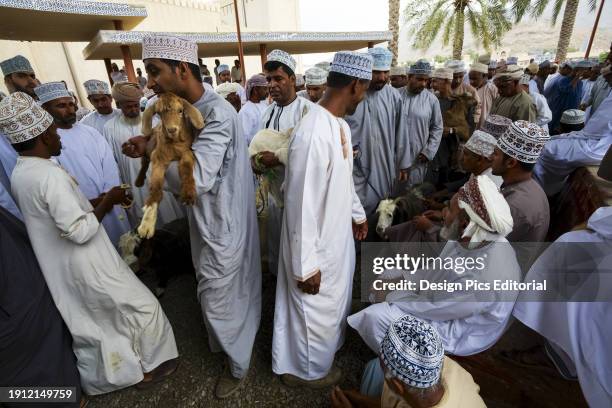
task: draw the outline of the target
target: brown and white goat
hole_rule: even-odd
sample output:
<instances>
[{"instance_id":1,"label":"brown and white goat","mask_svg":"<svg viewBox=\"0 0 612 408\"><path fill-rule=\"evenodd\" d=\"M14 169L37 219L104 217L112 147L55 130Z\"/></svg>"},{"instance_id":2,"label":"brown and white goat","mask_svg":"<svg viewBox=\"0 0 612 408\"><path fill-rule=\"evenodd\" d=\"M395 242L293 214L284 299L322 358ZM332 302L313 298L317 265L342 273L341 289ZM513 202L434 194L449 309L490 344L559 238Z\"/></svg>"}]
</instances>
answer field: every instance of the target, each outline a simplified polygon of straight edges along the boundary
<instances>
[{"instance_id":1,"label":"brown and white goat","mask_svg":"<svg viewBox=\"0 0 612 408\"><path fill-rule=\"evenodd\" d=\"M172 161L178 161L178 170L181 183L180 200L187 205L194 205L196 197L195 181L193 176L195 158L191 148L196 131L204 129L204 121L200 112L186 100L174 94L167 92L159 95L158 99L148 107L143 114L142 127L142 134L150 138L147 147L147 154L143 155L141 168L135 183L137 187L143 186L147 171L151 162L152 168L149 184L149 196L145 202L143 218L138 229L138 234L144 238L150 238L154 234L157 217L158 206L163 196L163 188L166 170ZM161 122L156 126L152 128L152 121L155 114L159 115Z\"/></svg>"}]
</instances>

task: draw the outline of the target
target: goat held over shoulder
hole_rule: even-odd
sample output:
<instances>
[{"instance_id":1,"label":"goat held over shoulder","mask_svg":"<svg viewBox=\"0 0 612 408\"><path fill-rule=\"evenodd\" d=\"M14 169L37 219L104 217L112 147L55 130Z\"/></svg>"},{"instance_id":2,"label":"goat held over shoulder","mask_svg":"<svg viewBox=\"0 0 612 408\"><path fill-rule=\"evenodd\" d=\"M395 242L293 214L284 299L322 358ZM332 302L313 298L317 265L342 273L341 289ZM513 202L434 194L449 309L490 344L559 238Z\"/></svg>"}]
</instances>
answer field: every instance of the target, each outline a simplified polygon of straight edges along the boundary
<instances>
[{"instance_id":1,"label":"goat held over shoulder","mask_svg":"<svg viewBox=\"0 0 612 408\"><path fill-rule=\"evenodd\" d=\"M194 138L195 132L204 128L204 120L200 112L186 100L171 93L164 93L159 95L158 99L146 109L143 115L142 134L150 139L147 145L147 154L143 155L141 168L135 183L137 187L143 186L150 162L152 167L149 185L149 195L145 203L143 217L137 232L143 238L151 238L154 234L157 217L158 206L163 196L163 188L166 170L172 161L178 161L178 170L181 183L180 200L187 205L194 205L196 197L195 181L193 173L195 158L191 149ZM154 114L158 114L161 120L160 124L152 128L152 121Z\"/></svg>"}]
</instances>

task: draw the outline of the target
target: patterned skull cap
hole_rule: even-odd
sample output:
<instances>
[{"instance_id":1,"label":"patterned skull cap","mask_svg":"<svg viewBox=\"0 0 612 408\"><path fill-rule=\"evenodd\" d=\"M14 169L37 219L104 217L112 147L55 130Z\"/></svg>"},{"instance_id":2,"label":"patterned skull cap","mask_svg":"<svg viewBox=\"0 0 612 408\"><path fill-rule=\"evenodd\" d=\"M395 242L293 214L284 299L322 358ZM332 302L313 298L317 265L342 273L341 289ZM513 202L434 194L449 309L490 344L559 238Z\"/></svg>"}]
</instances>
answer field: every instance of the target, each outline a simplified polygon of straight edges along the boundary
<instances>
[{"instance_id":1,"label":"patterned skull cap","mask_svg":"<svg viewBox=\"0 0 612 408\"><path fill-rule=\"evenodd\" d=\"M305 71L305 82L307 86L316 86L325 85L327 81L328 72L324 69L315 66Z\"/></svg>"},{"instance_id":2,"label":"patterned skull cap","mask_svg":"<svg viewBox=\"0 0 612 408\"><path fill-rule=\"evenodd\" d=\"M268 54L267 59L269 61L274 61L279 62L283 64L289 68L295 73L296 67L296 61L291 55L284 51L276 49Z\"/></svg>"},{"instance_id":3,"label":"patterned skull cap","mask_svg":"<svg viewBox=\"0 0 612 408\"><path fill-rule=\"evenodd\" d=\"M88 96L95 95L110 95L111 93L109 85L106 82L94 79L90 79L92 80L85 81L83 84L86 90Z\"/></svg>"},{"instance_id":4,"label":"patterned skull cap","mask_svg":"<svg viewBox=\"0 0 612 408\"><path fill-rule=\"evenodd\" d=\"M17 73L21 72L28 73L35 73L28 59L21 55L16 56L11 58L0 62L0 66L4 77L13 73Z\"/></svg>"},{"instance_id":5,"label":"patterned skull cap","mask_svg":"<svg viewBox=\"0 0 612 408\"><path fill-rule=\"evenodd\" d=\"M230 72L230 68L229 65L225 64L220 64L217 69L217 73L220 74L224 72Z\"/></svg>"},{"instance_id":6,"label":"patterned skull cap","mask_svg":"<svg viewBox=\"0 0 612 408\"><path fill-rule=\"evenodd\" d=\"M497 147L509 156L514 158L519 161L525 163L536 163L544 146L550 139L549 135L538 125L522 120L520 120L513 123L497 141Z\"/></svg>"},{"instance_id":7,"label":"patterned skull cap","mask_svg":"<svg viewBox=\"0 0 612 408\"><path fill-rule=\"evenodd\" d=\"M196 43L190 40L170 35L158 35L146 35L142 41L142 60L154 58L173 60L186 62L198 66L198 47Z\"/></svg>"},{"instance_id":8,"label":"patterned skull cap","mask_svg":"<svg viewBox=\"0 0 612 408\"><path fill-rule=\"evenodd\" d=\"M65 97L72 97L72 96L67 89L65 83L59 81L54 82L50 82L39 85L34 90L38 98L41 105L47 102L57 99Z\"/></svg>"},{"instance_id":9,"label":"patterned skull cap","mask_svg":"<svg viewBox=\"0 0 612 408\"><path fill-rule=\"evenodd\" d=\"M486 158L490 158L494 151L497 142L495 137L485 132L477 129L463 147L467 149L476 154L482 156Z\"/></svg>"},{"instance_id":10,"label":"patterned skull cap","mask_svg":"<svg viewBox=\"0 0 612 408\"><path fill-rule=\"evenodd\" d=\"M370 80L372 79L373 59L371 55L352 51L340 51L335 54L330 68L330 72L337 72L349 76L362 79Z\"/></svg>"},{"instance_id":11,"label":"patterned skull cap","mask_svg":"<svg viewBox=\"0 0 612 408\"><path fill-rule=\"evenodd\" d=\"M412 65L411 65L409 70L409 74L414 75L424 75L431 76L432 71L432 67L431 65L427 60L421 59L416 62Z\"/></svg>"},{"instance_id":12,"label":"patterned skull cap","mask_svg":"<svg viewBox=\"0 0 612 408\"><path fill-rule=\"evenodd\" d=\"M53 117L47 112L28 95L22 92L16 92L0 100L0 133L4 134L11 144L18 144L32 139L38 136L47 130L53 124Z\"/></svg>"},{"instance_id":13,"label":"patterned skull cap","mask_svg":"<svg viewBox=\"0 0 612 408\"><path fill-rule=\"evenodd\" d=\"M565 124L583 124L585 121L585 112L579 109L570 109L565 111L564 111L560 120L560 123Z\"/></svg>"},{"instance_id":14,"label":"patterned skull cap","mask_svg":"<svg viewBox=\"0 0 612 408\"><path fill-rule=\"evenodd\" d=\"M432 77L438 79L453 80L453 70L448 68L437 68L433 73Z\"/></svg>"},{"instance_id":15,"label":"patterned skull cap","mask_svg":"<svg viewBox=\"0 0 612 408\"><path fill-rule=\"evenodd\" d=\"M511 119L499 115L491 114L485 119L481 127L481 130L493 136L497 139L505 132L512 123Z\"/></svg>"},{"instance_id":16,"label":"patterned skull cap","mask_svg":"<svg viewBox=\"0 0 612 408\"><path fill-rule=\"evenodd\" d=\"M296 87L300 87L305 85L305 78L303 74L295 74L296 78L295 85Z\"/></svg>"},{"instance_id":17,"label":"patterned skull cap","mask_svg":"<svg viewBox=\"0 0 612 408\"><path fill-rule=\"evenodd\" d=\"M379 71L390 71L393 57L393 55L388 49L380 47L373 48L369 48L368 53L373 57L373 63L372 70Z\"/></svg>"},{"instance_id":18,"label":"patterned skull cap","mask_svg":"<svg viewBox=\"0 0 612 408\"><path fill-rule=\"evenodd\" d=\"M407 385L419 388L427 388L431 387L439 382L444 358L444 350L440 336L432 326L424 321L410 315L406 315L391 324L381 344L381 357L385 366L393 376L399 379Z\"/></svg>"}]
</instances>

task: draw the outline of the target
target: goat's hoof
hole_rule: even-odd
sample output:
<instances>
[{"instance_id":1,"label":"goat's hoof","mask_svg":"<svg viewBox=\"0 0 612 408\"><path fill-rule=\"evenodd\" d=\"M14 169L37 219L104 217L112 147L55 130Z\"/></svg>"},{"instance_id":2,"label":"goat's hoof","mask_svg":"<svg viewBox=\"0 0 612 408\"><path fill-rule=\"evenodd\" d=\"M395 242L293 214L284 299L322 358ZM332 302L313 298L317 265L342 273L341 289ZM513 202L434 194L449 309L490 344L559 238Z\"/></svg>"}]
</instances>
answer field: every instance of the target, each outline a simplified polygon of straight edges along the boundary
<instances>
[{"instance_id":1,"label":"goat's hoof","mask_svg":"<svg viewBox=\"0 0 612 408\"><path fill-rule=\"evenodd\" d=\"M195 192L191 191L182 191L180 197L182 203L186 205L194 205L196 201L196 196Z\"/></svg>"},{"instance_id":2,"label":"goat's hoof","mask_svg":"<svg viewBox=\"0 0 612 408\"><path fill-rule=\"evenodd\" d=\"M158 204L154 203L151 205L146 205L143 209L144 212L142 220L139 226L137 231L139 236L146 239L153 237L155 230L156 223L157 219L157 214Z\"/></svg>"}]
</instances>

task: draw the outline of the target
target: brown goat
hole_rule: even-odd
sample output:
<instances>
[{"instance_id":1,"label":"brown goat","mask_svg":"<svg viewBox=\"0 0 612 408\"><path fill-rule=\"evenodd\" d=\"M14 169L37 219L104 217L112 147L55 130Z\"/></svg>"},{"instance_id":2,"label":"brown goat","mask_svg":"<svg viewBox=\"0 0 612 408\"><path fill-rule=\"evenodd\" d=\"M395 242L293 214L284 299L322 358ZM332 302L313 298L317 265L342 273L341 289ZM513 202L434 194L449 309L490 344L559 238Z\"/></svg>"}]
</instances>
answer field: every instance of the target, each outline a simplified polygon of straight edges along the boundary
<instances>
[{"instance_id":1,"label":"brown goat","mask_svg":"<svg viewBox=\"0 0 612 408\"><path fill-rule=\"evenodd\" d=\"M143 187L150 161L152 165L151 179L149 183L149 195L145 203L143 219L138 229L138 234L145 239L153 236L157 217L157 208L163 196L163 188L166 170L172 161L178 161L178 169L181 182L180 200L187 205L194 205L196 197L195 182L193 172L195 158L191 148L194 138L194 130L200 130L204 128L204 121L200 112L187 101L171 93L164 93L159 95L158 99L144 111L142 123L142 134L150 138L147 147L147 154L143 155L141 168L135 183L137 187ZM154 114L158 114L162 122L152 129L152 121Z\"/></svg>"}]
</instances>

